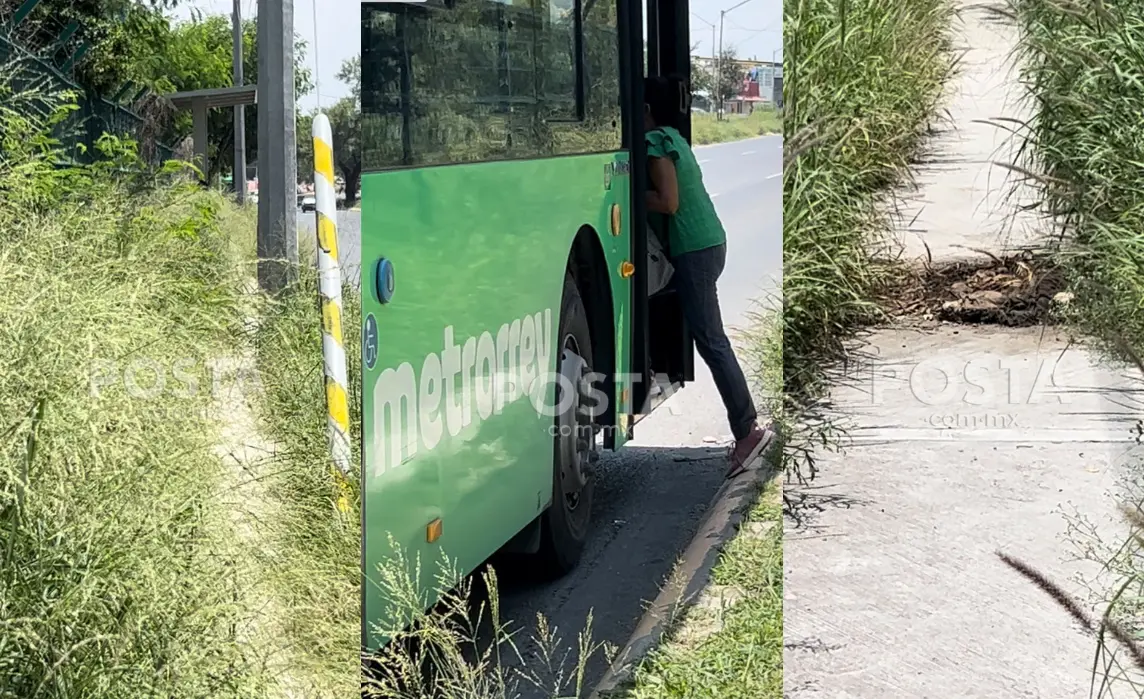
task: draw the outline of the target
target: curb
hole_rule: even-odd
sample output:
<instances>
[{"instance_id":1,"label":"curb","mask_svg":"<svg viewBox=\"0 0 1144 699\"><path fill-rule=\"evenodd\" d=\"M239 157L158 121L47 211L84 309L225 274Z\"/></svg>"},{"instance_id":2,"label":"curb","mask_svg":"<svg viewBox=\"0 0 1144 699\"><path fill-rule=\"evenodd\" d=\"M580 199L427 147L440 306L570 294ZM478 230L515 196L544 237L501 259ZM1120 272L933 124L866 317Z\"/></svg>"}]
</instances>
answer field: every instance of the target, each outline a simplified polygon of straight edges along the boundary
<instances>
[{"instance_id":1,"label":"curb","mask_svg":"<svg viewBox=\"0 0 1144 699\"><path fill-rule=\"evenodd\" d=\"M685 550L679 563L637 625L632 635L590 695L588 699L608 699L619 696L629 688L635 670L645 657L658 646L671 624L692 605L708 584L723 547L738 531L747 510L764 487L781 470L770 459L777 449L781 449L781 438L776 438L766 453L759 458L759 465L739 477L724 483L716 493L693 538Z\"/></svg>"}]
</instances>

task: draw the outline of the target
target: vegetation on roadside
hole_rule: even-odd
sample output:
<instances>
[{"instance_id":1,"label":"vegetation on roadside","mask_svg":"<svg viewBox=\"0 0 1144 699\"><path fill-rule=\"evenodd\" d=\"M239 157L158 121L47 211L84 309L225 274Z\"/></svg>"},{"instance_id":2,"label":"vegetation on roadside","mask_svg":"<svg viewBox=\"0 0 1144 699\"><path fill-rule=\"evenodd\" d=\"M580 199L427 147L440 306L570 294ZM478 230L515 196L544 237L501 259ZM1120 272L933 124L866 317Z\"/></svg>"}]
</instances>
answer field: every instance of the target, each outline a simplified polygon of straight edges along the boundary
<instances>
[{"instance_id":1,"label":"vegetation on roadside","mask_svg":"<svg viewBox=\"0 0 1144 699\"><path fill-rule=\"evenodd\" d=\"M1144 309L1140 302L1144 295L1144 175L1140 165L1144 160L1144 93L1140 91L1141 52L1144 47L1144 1L1090 2L1086 0L1012 0L995 10L1006 21L1015 21L1019 28L1018 67L1034 112L1026 124L1008 124L1025 142L1023 161L1015 164L1040 191L1043 209L1056 227L1053 243L1055 261L1063 271L1071 300L1059 308L1059 318L1114 359L1126 361L1144 375ZM1126 473L1119 495L1131 533L1122 541L1102 541L1095 528L1078 518L1072 529L1081 556L1097 563L1114 579L1109 589L1097 588L1098 598L1090 601L1106 609L1101 619L1081 621L1097 635L1099 649L1094 662L1093 696L1144 695L1144 648L1139 641L1144 624L1144 489L1140 461L1129 451L1124 466ZM1049 582L1023 572L1075 616L1067 594L1053 588Z\"/></svg>"},{"instance_id":2,"label":"vegetation on roadside","mask_svg":"<svg viewBox=\"0 0 1144 699\"><path fill-rule=\"evenodd\" d=\"M1128 359L1125 349L1144 354L1144 246L1140 231L1144 229L1144 123L1140 118L1144 102L1138 79L1144 42L1144 0L1126 0L1110 3L1034 0L1013 0L1012 6L1021 19L1020 66L1022 80L1035 107L1033 118L1019 129L1027 144L1022 164L1042 193L1046 212L1054 216L1059 242L1059 260L1065 269L1073 298L1066 317L1082 332L1105 342L1105 349L1122 359Z\"/></svg>"},{"instance_id":3,"label":"vegetation on roadside","mask_svg":"<svg viewBox=\"0 0 1144 699\"><path fill-rule=\"evenodd\" d=\"M256 620L259 611L247 605L243 587L248 569L231 520L218 499L226 468L216 453L218 427L210 418L213 357L233 351L241 343L241 268L222 199L188 184L176 166L159 173L143 172L131 144L105 136L98 145L105 158L93 166L57 168L51 124L71 108L63 96L14 92L0 79L0 283L6 291L0 303L0 344L7 348L0 362L0 697L16 699L138 699L158 697L264 697L274 679L267 672L268 649L239 643L241 629ZM46 121L32 117L31 100L54 116Z\"/></svg>"},{"instance_id":4,"label":"vegetation on roadside","mask_svg":"<svg viewBox=\"0 0 1144 699\"><path fill-rule=\"evenodd\" d=\"M298 661L306 665L312 676L323 678L331 697L346 696L360 686L360 548L361 544L359 472L354 468L348 480L351 490L347 514L335 507L341 493L332 472L328 443L321 328L317 306L319 277L311 260L301 264L298 283L264 305L255 338L256 361L263 388L257 410L264 433L275 445L275 453L266 468L267 493L273 500L275 520L264 524L276 555L266 562L266 573L283 609L283 624ZM343 289L343 321L353 465L360 462L361 437L360 432L360 343L354 330L360 326L360 295L347 283Z\"/></svg>"},{"instance_id":5,"label":"vegetation on roadside","mask_svg":"<svg viewBox=\"0 0 1144 699\"><path fill-rule=\"evenodd\" d=\"M884 316L876 299L894 268L884 260L890 237L896 185L909 182L909 161L915 157L936 114L943 86L954 70L949 33L953 10L949 0L793 0L784 4L785 82L783 236L783 346L785 411L800 421L784 454L787 469L808 478L814 475L813 445L827 443L831 425L816 417L816 407L824 395L828 367L838 366L846 357L846 341L856 329Z\"/></svg>"},{"instance_id":6,"label":"vegetation on roadside","mask_svg":"<svg viewBox=\"0 0 1144 699\"><path fill-rule=\"evenodd\" d=\"M727 114L722 121L713 114L693 114L692 119L692 137L694 145L703 145L742 140L762 135L782 133L782 111L760 108L748 115Z\"/></svg>"}]
</instances>

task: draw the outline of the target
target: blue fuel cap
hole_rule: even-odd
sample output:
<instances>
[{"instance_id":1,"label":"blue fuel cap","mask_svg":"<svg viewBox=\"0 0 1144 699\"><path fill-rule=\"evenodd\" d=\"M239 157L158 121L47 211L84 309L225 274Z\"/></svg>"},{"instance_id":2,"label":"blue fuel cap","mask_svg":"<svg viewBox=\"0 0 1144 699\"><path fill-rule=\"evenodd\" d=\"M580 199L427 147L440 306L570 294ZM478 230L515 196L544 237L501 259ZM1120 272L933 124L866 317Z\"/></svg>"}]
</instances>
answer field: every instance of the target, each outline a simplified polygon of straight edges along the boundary
<instances>
[{"instance_id":1,"label":"blue fuel cap","mask_svg":"<svg viewBox=\"0 0 1144 699\"><path fill-rule=\"evenodd\" d=\"M393 295L395 286L393 266L391 262L386 258L382 258L377 261L375 272L375 281L374 288L377 299L380 303L385 304L389 302Z\"/></svg>"}]
</instances>

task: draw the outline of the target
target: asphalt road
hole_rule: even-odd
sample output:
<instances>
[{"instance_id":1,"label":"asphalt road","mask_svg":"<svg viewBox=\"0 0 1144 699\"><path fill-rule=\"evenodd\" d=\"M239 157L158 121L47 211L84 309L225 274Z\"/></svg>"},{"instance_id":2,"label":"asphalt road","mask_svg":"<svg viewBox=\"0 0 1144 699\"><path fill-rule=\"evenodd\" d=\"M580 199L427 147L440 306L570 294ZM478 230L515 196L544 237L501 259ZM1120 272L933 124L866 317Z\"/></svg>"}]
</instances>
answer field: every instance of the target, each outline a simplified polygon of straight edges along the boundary
<instances>
[{"instance_id":1,"label":"asphalt road","mask_svg":"<svg viewBox=\"0 0 1144 699\"><path fill-rule=\"evenodd\" d=\"M636 427L636 441L616 454L608 454L600 461L594 507L595 530L578 570L554 583L536 583L518 571L501 575L501 615L519 630L518 643L527 655L537 656L537 647L527 640L536 634L538 613L545 617L561 640L566 675L573 670L577 637L592 613L592 641L623 645L691 537L722 481L724 445L731 439L724 410L706 367L697 356L696 379ZM721 304L727 326L743 326L755 301L764 301L781 289L782 253L781 136L697 148L706 183L728 232L728 264L720 282ZM356 275L360 251L360 213L339 212L339 234L346 273ZM595 684L605 668L599 653L587 668L586 687ZM551 696L549 692L521 687L523 697ZM535 669L546 664L536 657L528 664ZM541 673L543 682L554 681L554 673ZM312 233L311 215L303 219Z\"/></svg>"}]
</instances>

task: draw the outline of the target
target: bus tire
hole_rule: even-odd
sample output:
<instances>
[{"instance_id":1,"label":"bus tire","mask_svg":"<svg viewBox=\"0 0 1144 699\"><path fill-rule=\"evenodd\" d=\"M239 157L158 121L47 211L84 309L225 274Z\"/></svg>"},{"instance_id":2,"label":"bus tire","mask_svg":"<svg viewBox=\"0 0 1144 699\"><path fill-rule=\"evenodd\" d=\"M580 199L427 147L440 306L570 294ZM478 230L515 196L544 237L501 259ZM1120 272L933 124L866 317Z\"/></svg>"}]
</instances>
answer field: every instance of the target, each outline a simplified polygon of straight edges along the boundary
<instances>
[{"instance_id":1,"label":"bus tire","mask_svg":"<svg viewBox=\"0 0 1144 699\"><path fill-rule=\"evenodd\" d=\"M541 516L540 550L537 555L543 572L547 577L558 577L568 573L578 565L586 540L589 528L594 484L590 470L589 455L576 448L574 456L582 461L584 483L577 491L569 487L570 480L573 486L580 480L567 475L567 445L562 440L571 439L578 444L577 436L561 436L561 416L556 416L557 428L553 442L553 495L551 504ZM561 362L570 343L591 371L593 356L587 313L577 286L571 274L565 274L556 349L557 361ZM558 383L556 399L559 406L563 392ZM569 410L578 410L582 407L578 398Z\"/></svg>"}]
</instances>

